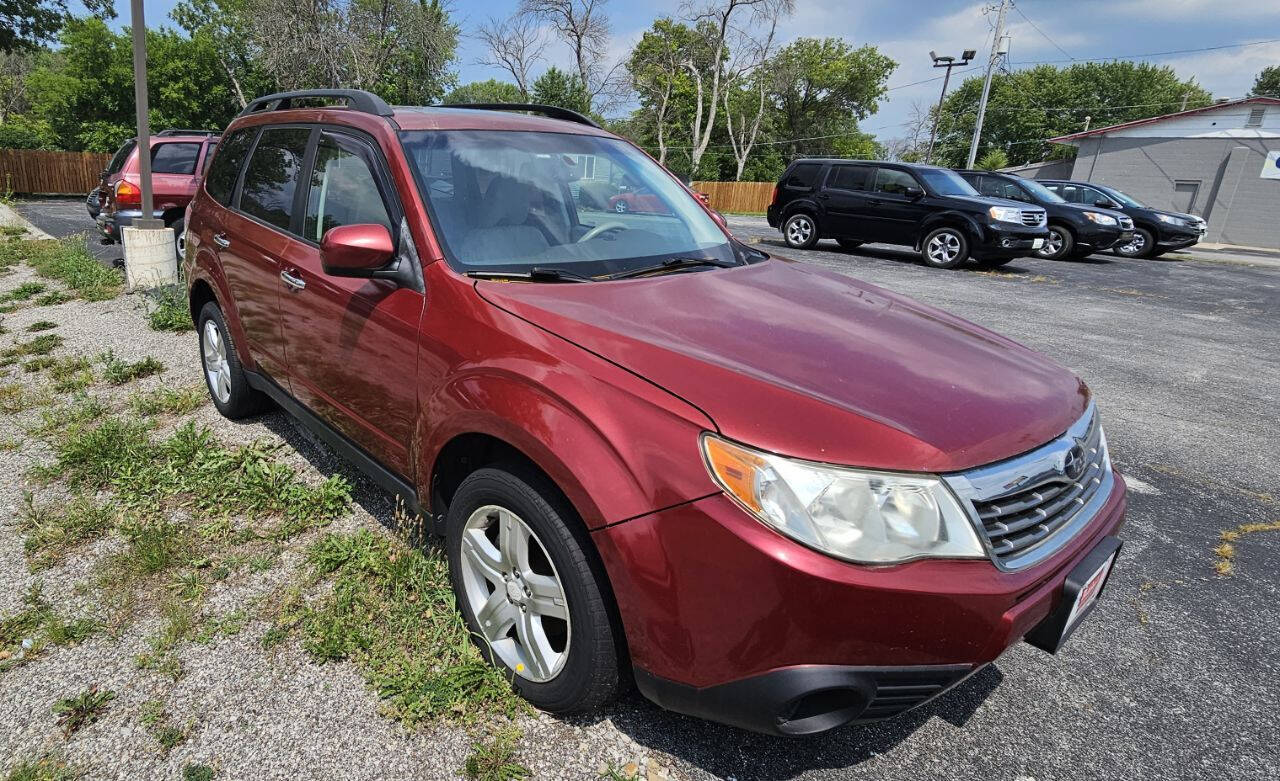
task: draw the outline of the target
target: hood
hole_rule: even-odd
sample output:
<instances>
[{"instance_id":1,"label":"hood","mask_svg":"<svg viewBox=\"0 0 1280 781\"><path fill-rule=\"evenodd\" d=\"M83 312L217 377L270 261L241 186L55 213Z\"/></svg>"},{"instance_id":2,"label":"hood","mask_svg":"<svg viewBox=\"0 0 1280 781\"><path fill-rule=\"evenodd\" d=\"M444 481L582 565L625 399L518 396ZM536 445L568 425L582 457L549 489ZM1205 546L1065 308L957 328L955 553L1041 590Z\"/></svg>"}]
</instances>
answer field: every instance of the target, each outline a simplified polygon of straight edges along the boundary
<instances>
[{"instance_id":1,"label":"hood","mask_svg":"<svg viewBox=\"0 0 1280 781\"><path fill-rule=\"evenodd\" d=\"M1115 209L1111 209L1082 204L1071 203L1053 204L1055 208L1068 208L1078 212L1094 212L1108 215L1118 220L1130 217L1122 211Z\"/></svg>"},{"instance_id":2,"label":"hood","mask_svg":"<svg viewBox=\"0 0 1280 781\"><path fill-rule=\"evenodd\" d=\"M977 205L985 210L992 206L1011 207L1026 210L1030 209L1043 210L1043 207L1037 204L990 196L978 195L947 195L942 197L957 200Z\"/></svg>"},{"instance_id":3,"label":"hood","mask_svg":"<svg viewBox=\"0 0 1280 781\"><path fill-rule=\"evenodd\" d=\"M1061 434L1085 411L1089 391L1071 372L1023 346L951 315L854 279L776 258L751 266L586 284L476 282L477 292L491 303L615 363L702 409L725 436L770 451L810 460L892 470L946 472L993 462L1030 450Z\"/></svg>"}]
</instances>

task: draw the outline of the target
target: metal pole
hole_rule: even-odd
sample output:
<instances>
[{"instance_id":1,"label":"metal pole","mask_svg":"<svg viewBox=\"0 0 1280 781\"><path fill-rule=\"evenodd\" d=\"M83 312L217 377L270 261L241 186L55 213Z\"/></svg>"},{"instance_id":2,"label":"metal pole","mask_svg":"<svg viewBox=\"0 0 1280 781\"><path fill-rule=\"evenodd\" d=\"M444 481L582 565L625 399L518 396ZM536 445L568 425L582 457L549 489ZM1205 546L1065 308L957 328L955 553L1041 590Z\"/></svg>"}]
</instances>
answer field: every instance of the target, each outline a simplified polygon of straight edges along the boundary
<instances>
[{"instance_id":1,"label":"metal pole","mask_svg":"<svg viewBox=\"0 0 1280 781\"><path fill-rule=\"evenodd\" d=\"M132 223L135 228L163 228L163 222L153 218L154 213L148 111L145 24L143 0L131 0L131 19L137 131L137 144L140 180L142 217Z\"/></svg>"},{"instance_id":2,"label":"metal pole","mask_svg":"<svg viewBox=\"0 0 1280 781\"><path fill-rule=\"evenodd\" d=\"M976 123L966 164L966 168L972 168L976 158L995 65L1001 56L1000 51L1003 36L1008 0L1002 0L1000 5L993 43L983 86Z\"/></svg>"},{"instance_id":3,"label":"metal pole","mask_svg":"<svg viewBox=\"0 0 1280 781\"><path fill-rule=\"evenodd\" d=\"M925 163L929 165L932 161L932 156L944 101L948 86L950 74L955 63L948 63L946 66L946 71L936 114L931 133L930 143L927 151Z\"/></svg>"}]
</instances>

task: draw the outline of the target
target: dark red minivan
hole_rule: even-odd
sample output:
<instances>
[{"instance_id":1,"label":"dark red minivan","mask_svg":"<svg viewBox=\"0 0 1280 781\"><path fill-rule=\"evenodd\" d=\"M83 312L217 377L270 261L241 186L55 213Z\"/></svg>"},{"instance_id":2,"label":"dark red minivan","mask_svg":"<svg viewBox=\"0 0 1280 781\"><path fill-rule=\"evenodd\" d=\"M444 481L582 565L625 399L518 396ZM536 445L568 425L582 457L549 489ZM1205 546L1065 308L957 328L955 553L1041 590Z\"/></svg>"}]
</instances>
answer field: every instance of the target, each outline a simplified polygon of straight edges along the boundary
<instances>
[{"instance_id":1,"label":"dark red minivan","mask_svg":"<svg viewBox=\"0 0 1280 781\"><path fill-rule=\"evenodd\" d=\"M995 333L866 283L761 252L734 239L687 188L633 145L569 111L543 106L392 108L371 93L313 90L260 97L231 123L190 210L185 268L209 392L224 415L242 417L273 401L292 413L443 533L460 609L484 653L533 704L558 713L597 707L631 682L664 707L764 732L794 736L899 714L958 684L1021 639L1055 652L1095 604L1117 554L1127 492L1110 461L1098 411L1086 384L1060 365ZM662 208L620 213L581 195L617 173L658 200ZM321 99L341 106L298 108Z\"/></svg>"}]
</instances>

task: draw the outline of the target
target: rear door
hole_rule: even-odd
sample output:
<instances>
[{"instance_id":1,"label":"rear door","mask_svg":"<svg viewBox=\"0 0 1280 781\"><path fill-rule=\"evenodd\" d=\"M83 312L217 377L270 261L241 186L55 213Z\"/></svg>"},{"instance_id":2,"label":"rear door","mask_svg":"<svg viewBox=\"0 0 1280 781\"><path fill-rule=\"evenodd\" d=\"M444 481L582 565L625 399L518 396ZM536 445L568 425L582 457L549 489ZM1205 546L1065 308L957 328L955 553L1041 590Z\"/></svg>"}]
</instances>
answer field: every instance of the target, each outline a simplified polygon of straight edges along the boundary
<instances>
[{"instance_id":1,"label":"rear door","mask_svg":"<svg viewBox=\"0 0 1280 781\"><path fill-rule=\"evenodd\" d=\"M158 211L185 207L194 195L198 180L197 169L203 148L203 141L155 142L151 148L152 181L155 207Z\"/></svg>"},{"instance_id":2,"label":"rear door","mask_svg":"<svg viewBox=\"0 0 1280 781\"><path fill-rule=\"evenodd\" d=\"M906 193L909 188L923 189L920 183L908 172L894 168L876 167L872 196L868 200L868 215L869 235L863 238L868 241L910 245L914 245L918 226L928 211L923 198L909 198Z\"/></svg>"},{"instance_id":3,"label":"rear door","mask_svg":"<svg viewBox=\"0 0 1280 781\"><path fill-rule=\"evenodd\" d=\"M424 294L391 281L327 276L323 270L318 245L326 232L341 225L378 224L388 228L398 248L402 210L381 155L363 136L327 128L318 133L306 186L298 195L300 241L282 269L290 281L280 281L280 307L293 394L302 403L389 469L405 477L410 474L411 457L409 447L416 410L416 362L417 332L425 301Z\"/></svg>"},{"instance_id":4,"label":"rear door","mask_svg":"<svg viewBox=\"0 0 1280 781\"><path fill-rule=\"evenodd\" d=\"M826 210L824 233L839 238L863 239L873 230L867 223L870 218L868 202L875 174L875 167L855 164L836 164L830 168L823 190L818 196Z\"/></svg>"}]
</instances>

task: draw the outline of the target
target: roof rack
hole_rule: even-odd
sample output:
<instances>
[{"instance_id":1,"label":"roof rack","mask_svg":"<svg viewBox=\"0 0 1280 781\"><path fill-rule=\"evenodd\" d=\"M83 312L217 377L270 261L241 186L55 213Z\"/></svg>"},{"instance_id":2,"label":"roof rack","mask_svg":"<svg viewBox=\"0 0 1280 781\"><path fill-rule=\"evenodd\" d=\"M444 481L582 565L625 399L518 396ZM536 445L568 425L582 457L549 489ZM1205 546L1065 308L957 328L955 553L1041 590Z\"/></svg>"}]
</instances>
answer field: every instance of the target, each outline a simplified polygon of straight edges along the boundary
<instances>
[{"instance_id":1,"label":"roof rack","mask_svg":"<svg viewBox=\"0 0 1280 781\"><path fill-rule=\"evenodd\" d=\"M386 117L390 117L394 114L392 108L378 96L368 91L352 89L316 89L276 93L257 98L251 101L237 116L243 116L264 111L286 110L293 107L292 102L296 100L317 99L330 99L345 100L349 109L363 113Z\"/></svg>"},{"instance_id":2,"label":"roof rack","mask_svg":"<svg viewBox=\"0 0 1280 781\"><path fill-rule=\"evenodd\" d=\"M177 128L169 128L152 135L157 137L180 136L209 136L220 135L220 131L212 130L189 129Z\"/></svg>"},{"instance_id":3,"label":"roof rack","mask_svg":"<svg viewBox=\"0 0 1280 781\"><path fill-rule=\"evenodd\" d=\"M599 129L600 127L596 122L581 113L560 107L542 104L498 103L461 103L459 104L444 104L431 106L431 108L466 109L527 112L538 113L553 119L563 120L585 125Z\"/></svg>"}]
</instances>

